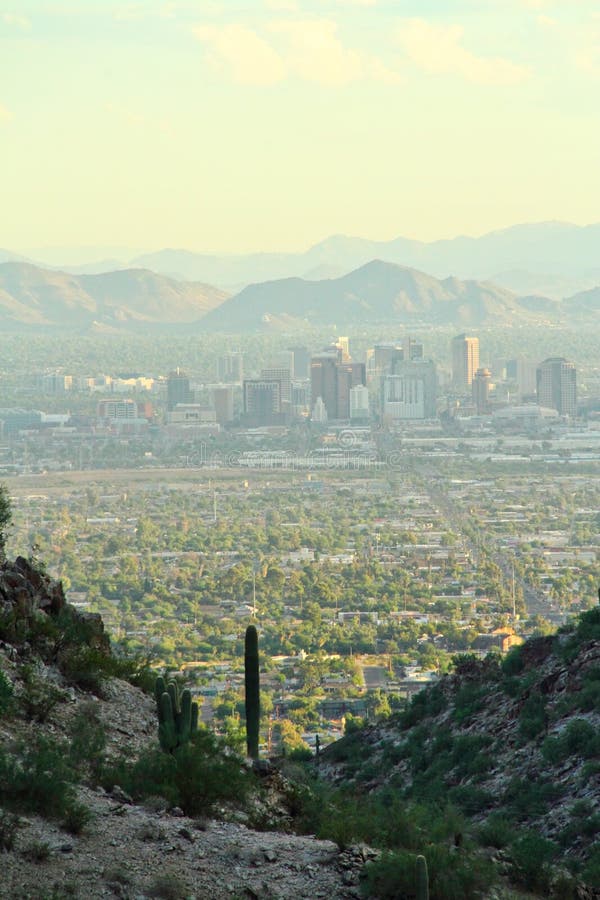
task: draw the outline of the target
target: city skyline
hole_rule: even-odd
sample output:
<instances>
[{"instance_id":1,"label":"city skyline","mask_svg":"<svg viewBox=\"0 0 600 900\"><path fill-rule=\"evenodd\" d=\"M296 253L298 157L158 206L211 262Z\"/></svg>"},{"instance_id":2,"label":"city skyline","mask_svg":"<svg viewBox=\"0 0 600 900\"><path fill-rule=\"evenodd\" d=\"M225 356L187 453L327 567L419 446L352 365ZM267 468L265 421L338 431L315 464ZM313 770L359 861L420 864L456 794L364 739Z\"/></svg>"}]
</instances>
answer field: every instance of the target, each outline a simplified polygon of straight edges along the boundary
<instances>
[{"instance_id":1,"label":"city skyline","mask_svg":"<svg viewBox=\"0 0 600 900\"><path fill-rule=\"evenodd\" d=\"M561 220L583 225L599 220L600 171L597 166L599 126L596 98L600 73L600 17L592 1L514 0L447 4L364 0L257 0L234 6L190 2L88 2L76 5L25 0L0 8L0 136L4 160L0 184L5 212L0 247L26 254L43 247L120 249L124 252L172 246L207 252L297 251L337 232L385 241L400 235L427 241L464 234L478 235L522 222Z\"/></svg>"}]
</instances>

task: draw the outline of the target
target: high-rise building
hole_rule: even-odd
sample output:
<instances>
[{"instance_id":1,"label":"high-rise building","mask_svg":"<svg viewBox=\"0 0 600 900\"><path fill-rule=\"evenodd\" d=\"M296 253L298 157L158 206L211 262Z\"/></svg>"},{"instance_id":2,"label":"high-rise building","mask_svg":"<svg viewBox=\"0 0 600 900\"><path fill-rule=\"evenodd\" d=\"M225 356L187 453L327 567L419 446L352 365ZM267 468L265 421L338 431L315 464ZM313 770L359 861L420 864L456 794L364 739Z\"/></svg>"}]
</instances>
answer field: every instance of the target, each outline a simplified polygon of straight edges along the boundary
<instances>
[{"instance_id":1,"label":"high-rise building","mask_svg":"<svg viewBox=\"0 0 600 900\"><path fill-rule=\"evenodd\" d=\"M233 389L230 385L223 387L215 387L213 390L213 403L216 415L216 421L221 425L225 425L231 422L234 417Z\"/></svg>"},{"instance_id":2,"label":"high-rise building","mask_svg":"<svg viewBox=\"0 0 600 900\"><path fill-rule=\"evenodd\" d=\"M292 375L294 380L307 380L310 376L310 355L308 349L304 346L296 346L289 349L293 356L293 371Z\"/></svg>"},{"instance_id":3,"label":"high-rise building","mask_svg":"<svg viewBox=\"0 0 600 900\"><path fill-rule=\"evenodd\" d=\"M349 403L349 417L352 422L360 421L364 422L369 420L370 413L369 392L365 385L360 384L350 388Z\"/></svg>"},{"instance_id":4,"label":"high-rise building","mask_svg":"<svg viewBox=\"0 0 600 900\"><path fill-rule=\"evenodd\" d=\"M430 419L436 417L437 381L437 373L433 360L417 360L395 363L394 374L383 377L381 388L381 414L384 422L413 419Z\"/></svg>"},{"instance_id":5,"label":"high-rise building","mask_svg":"<svg viewBox=\"0 0 600 900\"><path fill-rule=\"evenodd\" d=\"M280 382L280 391L281 403L291 404L291 393L292 389L291 374L290 368L286 367L272 367L261 370L260 377L263 380L272 380Z\"/></svg>"},{"instance_id":6,"label":"high-rise building","mask_svg":"<svg viewBox=\"0 0 600 900\"><path fill-rule=\"evenodd\" d=\"M167 410L172 412L177 404L190 404L194 402L194 396L190 386L190 380L178 367L174 372L170 373L167 380Z\"/></svg>"},{"instance_id":7,"label":"high-rise building","mask_svg":"<svg viewBox=\"0 0 600 900\"><path fill-rule=\"evenodd\" d=\"M243 379L243 359L241 353L229 353L217 359L217 377L220 382L229 383L240 383Z\"/></svg>"},{"instance_id":8,"label":"high-rise building","mask_svg":"<svg viewBox=\"0 0 600 900\"><path fill-rule=\"evenodd\" d=\"M311 398L314 405L318 397L322 399L326 409L328 418L335 420L345 420L350 418L350 390L357 386L366 384L365 364L361 363L343 362L343 348L331 351L327 351L311 358Z\"/></svg>"},{"instance_id":9,"label":"high-rise building","mask_svg":"<svg viewBox=\"0 0 600 900\"><path fill-rule=\"evenodd\" d=\"M490 401L489 396L491 384L491 373L489 369L485 368L478 368L473 378L472 385L472 395L474 404L478 415L485 415L490 410Z\"/></svg>"},{"instance_id":10,"label":"high-rise building","mask_svg":"<svg viewBox=\"0 0 600 900\"><path fill-rule=\"evenodd\" d=\"M452 379L454 389L461 393L468 393L475 373L479 367L479 338L462 334L452 339Z\"/></svg>"},{"instance_id":11,"label":"high-rise building","mask_svg":"<svg viewBox=\"0 0 600 900\"><path fill-rule=\"evenodd\" d=\"M280 424L282 420L281 383L277 380L252 379L243 381L244 416L248 424L257 425L265 425Z\"/></svg>"},{"instance_id":12,"label":"high-rise building","mask_svg":"<svg viewBox=\"0 0 600 900\"><path fill-rule=\"evenodd\" d=\"M541 363L537 369L536 375L538 404L543 407L557 410L560 415L567 416L577 416L576 366L564 358L548 358Z\"/></svg>"}]
</instances>

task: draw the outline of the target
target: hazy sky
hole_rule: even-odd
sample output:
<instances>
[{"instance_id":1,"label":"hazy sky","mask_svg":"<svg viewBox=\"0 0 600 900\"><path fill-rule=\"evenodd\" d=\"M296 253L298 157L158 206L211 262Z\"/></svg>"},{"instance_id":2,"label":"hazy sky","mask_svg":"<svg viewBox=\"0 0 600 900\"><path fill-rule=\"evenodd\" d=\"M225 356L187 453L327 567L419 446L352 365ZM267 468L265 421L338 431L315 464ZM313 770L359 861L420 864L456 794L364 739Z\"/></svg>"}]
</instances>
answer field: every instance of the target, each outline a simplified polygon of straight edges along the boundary
<instances>
[{"instance_id":1,"label":"hazy sky","mask_svg":"<svg viewBox=\"0 0 600 900\"><path fill-rule=\"evenodd\" d=\"M401 235L429 240L463 233L478 234L518 222L560 219L582 224L600 220L600 0L202 0L118 2L111 0L0 0L0 247L22 251L36 247L89 245L153 249L168 246L210 251L301 249L334 232L383 239Z\"/></svg>"}]
</instances>

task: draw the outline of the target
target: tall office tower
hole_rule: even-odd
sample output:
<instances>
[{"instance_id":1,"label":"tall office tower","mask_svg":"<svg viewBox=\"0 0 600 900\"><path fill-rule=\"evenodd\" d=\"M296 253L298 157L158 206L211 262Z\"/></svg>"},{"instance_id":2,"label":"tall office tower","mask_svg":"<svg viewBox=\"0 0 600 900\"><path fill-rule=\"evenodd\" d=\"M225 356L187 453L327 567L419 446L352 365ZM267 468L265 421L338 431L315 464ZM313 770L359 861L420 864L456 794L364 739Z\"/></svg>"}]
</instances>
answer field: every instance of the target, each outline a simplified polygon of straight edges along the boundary
<instances>
[{"instance_id":1,"label":"tall office tower","mask_svg":"<svg viewBox=\"0 0 600 900\"><path fill-rule=\"evenodd\" d=\"M289 367L274 367L270 368L261 369L260 378L266 381L269 380L280 381L280 395L282 403L291 403L291 372Z\"/></svg>"},{"instance_id":2,"label":"tall office tower","mask_svg":"<svg viewBox=\"0 0 600 900\"><path fill-rule=\"evenodd\" d=\"M281 385L278 380L252 379L243 381L244 414L248 423L254 425L267 425L280 423L282 413L281 402Z\"/></svg>"},{"instance_id":3,"label":"tall office tower","mask_svg":"<svg viewBox=\"0 0 600 900\"><path fill-rule=\"evenodd\" d=\"M563 358L548 358L541 363L537 369L536 375L538 404L543 407L556 409L560 415L569 416L576 416L577 412L576 370L575 365Z\"/></svg>"},{"instance_id":4,"label":"tall office tower","mask_svg":"<svg viewBox=\"0 0 600 900\"><path fill-rule=\"evenodd\" d=\"M365 385L360 384L350 389L349 398L349 417L352 422L368 422L370 415L369 391Z\"/></svg>"},{"instance_id":5,"label":"tall office tower","mask_svg":"<svg viewBox=\"0 0 600 900\"><path fill-rule=\"evenodd\" d=\"M452 379L454 389L462 393L468 393L473 380L473 376L479 367L479 338L462 334L452 339Z\"/></svg>"},{"instance_id":6,"label":"tall office tower","mask_svg":"<svg viewBox=\"0 0 600 900\"><path fill-rule=\"evenodd\" d=\"M217 359L217 378L220 382L229 383L241 383L243 379L243 359L241 353L229 353Z\"/></svg>"},{"instance_id":7,"label":"tall office tower","mask_svg":"<svg viewBox=\"0 0 600 900\"><path fill-rule=\"evenodd\" d=\"M193 392L190 388L189 379L178 367L174 372L170 373L167 379L167 410L172 412L177 404L189 404L194 402L194 397Z\"/></svg>"},{"instance_id":8,"label":"tall office tower","mask_svg":"<svg viewBox=\"0 0 600 900\"><path fill-rule=\"evenodd\" d=\"M382 343L374 346L369 356L368 367L371 375L375 376L387 374L393 372L393 366L396 361L402 361L404 357L402 346L397 343Z\"/></svg>"},{"instance_id":9,"label":"tall office tower","mask_svg":"<svg viewBox=\"0 0 600 900\"><path fill-rule=\"evenodd\" d=\"M410 361L423 359L424 355L424 347L422 343L412 338L408 338L408 339L404 346L404 359Z\"/></svg>"},{"instance_id":10,"label":"tall office tower","mask_svg":"<svg viewBox=\"0 0 600 900\"><path fill-rule=\"evenodd\" d=\"M472 385L472 395L474 404L478 415L483 415L490 411L490 401L489 396L491 384L491 373L489 369L485 368L478 368L473 378Z\"/></svg>"},{"instance_id":11,"label":"tall office tower","mask_svg":"<svg viewBox=\"0 0 600 900\"><path fill-rule=\"evenodd\" d=\"M339 336L336 343L336 347L341 350L342 354L342 361L347 362L351 361L351 357L349 349L349 337L345 336Z\"/></svg>"},{"instance_id":12,"label":"tall office tower","mask_svg":"<svg viewBox=\"0 0 600 900\"><path fill-rule=\"evenodd\" d=\"M216 415L216 421L221 425L225 425L231 422L234 416L233 393L233 389L230 385L225 387L215 387L213 390L213 403Z\"/></svg>"},{"instance_id":13,"label":"tall office tower","mask_svg":"<svg viewBox=\"0 0 600 900\"><path fill-rule=\"evenodd\" d=\"M328 418L334 420L350 418L350 390L358 385L366 385L365 364L342 361L344 351L340 348L332 351L326 351L311 358L311 401L314 406L318 397L322 399L326 409Z\"/></svg>"},{"instance_id":14,"label":"tall office tower","mask_svg":"<svg viewBox=\"0 0 600 900\"><path fill-rule=\"evenodd\" d=\"M326 409L328 418L337 419L337 372L338 356L337 352L325 351L311 358L311 402L313 407L320 396Z\"/></svg>"},{"instance_id":15,"label":"tall office tower","mask_svg":"<svg viewBox=\"0 0 600 900\"><path fill-rule=\"evenodd\" d=\"M310 376L310 355L308 349L304 346L297 346L289 348L293 356L293 380L307 380Z\"/></svg>"},{"instance_id":16,"label":"tall office tower","mask_svg":"<svg viewBox=\"0 0 600 900\"><path fill-rule=\"evenodd\" d=\"M437 411L436 405L437 393L437 374L435 364L432 360L416 360L395 363L394 374L386 376L382 379L381 394L381 414L384 422L391 422L395 420L420 419L428 419L435 418Z\"/></svg>"}]
</instances>

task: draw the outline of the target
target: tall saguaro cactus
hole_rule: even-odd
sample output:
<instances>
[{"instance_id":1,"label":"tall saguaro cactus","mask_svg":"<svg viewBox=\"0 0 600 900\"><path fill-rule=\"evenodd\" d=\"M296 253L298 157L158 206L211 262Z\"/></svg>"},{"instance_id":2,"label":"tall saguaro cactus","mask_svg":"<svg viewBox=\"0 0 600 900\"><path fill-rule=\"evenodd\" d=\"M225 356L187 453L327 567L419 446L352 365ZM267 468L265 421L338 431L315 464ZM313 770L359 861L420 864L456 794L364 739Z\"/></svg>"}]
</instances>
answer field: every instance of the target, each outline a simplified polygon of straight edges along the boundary
<instances>
[{"instance_id":1,"label":"tall saguaro cactus","mask_svg":"<svg viewBox=\"0 0 600 900\"><path fill-rule=\"evenodd\" d=\"M171 753L176 749L189 741L192 735L196 733L198 724L198 704L192 701L190 689L184 689L180 694L176 682L172 681L167 684L163 678L159 676L156 681L155 688L159 726L159 740L162 748L166 751Z\"/></svg>"},{"instance_id":2,"label":"tall saguaro cactus","mask_svg":"<svg viewBox=\"0 0 600 900\"><path fill-rule=\"evenodd\" d=\"M260 690L259 669L258 637L256 629L252 624L246 629L244 662L245 670L245 699L247 750L248 756L256 760L259 755Z\"/></svg>"}]
</instances>

